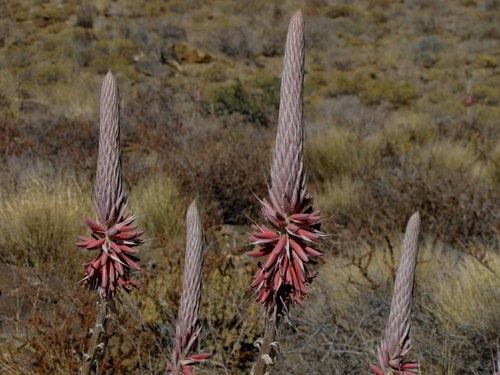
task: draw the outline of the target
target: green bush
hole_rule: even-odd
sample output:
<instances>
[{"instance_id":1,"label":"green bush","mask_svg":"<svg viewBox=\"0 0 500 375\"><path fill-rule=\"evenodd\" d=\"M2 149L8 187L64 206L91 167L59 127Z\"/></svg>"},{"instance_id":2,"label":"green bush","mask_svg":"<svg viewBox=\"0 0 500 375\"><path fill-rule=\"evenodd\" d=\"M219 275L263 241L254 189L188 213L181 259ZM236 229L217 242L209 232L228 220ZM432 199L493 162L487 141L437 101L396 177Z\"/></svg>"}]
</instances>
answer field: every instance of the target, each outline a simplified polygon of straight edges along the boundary
<instances>
[{"instance_id":1,"label":"green bush","mask_svg":"<svg viewBox=\"0 0 500 375\"><path fill-rule=\"evenodd\" d=\"M275 79L265 83L260 83L253 92L238 79L234 84L227 87L222 87L215 92L214 104L216 113L222 116L237 113L241 114L246 121L266 126L269 125L271 116L279 107L279 80Z\"/></svg>"},{"instance_id":2,"label":"green bush","mask_svg":"<svg viewBox=\"0 0 500 375\"><path fill-rule=\"evenodd\" d=\"M444 50L447 44L439 37L435 35L429 35L421 38L413 44L412 49L414 57L414 61L419 64L426 68L429 68L435 65L439 60L439 56L440 52Z\"/></svg>"}]
</instances>

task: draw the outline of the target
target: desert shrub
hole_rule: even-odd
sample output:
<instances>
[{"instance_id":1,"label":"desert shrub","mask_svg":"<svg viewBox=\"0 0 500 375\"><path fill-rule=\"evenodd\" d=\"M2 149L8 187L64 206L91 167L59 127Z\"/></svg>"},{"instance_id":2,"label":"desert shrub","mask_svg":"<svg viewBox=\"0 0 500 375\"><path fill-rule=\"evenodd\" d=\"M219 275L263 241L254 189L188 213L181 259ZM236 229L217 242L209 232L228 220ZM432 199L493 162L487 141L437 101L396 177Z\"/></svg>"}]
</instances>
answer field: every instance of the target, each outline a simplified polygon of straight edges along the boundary
<instances>
[{"instance_id":1,"label":"desert shrub","mask_svg":"<svg viewBox=\"0 0 500 375\"><path fill-rule=\"evenodd\" d=\"M82 346L88 338L87 327L91 326L95 313L95 303L86 291L78 289L74 279L70 283L59 275L56 281L41 272L40 279L27 301L31 311L20 319L9 319L9 324L15 324L18 332L15 339L9 338L8 343L0 355L0 368L13 375L34 375L44 373L59 375L78 372L81 365ZM103 339L106 349L99 363L99 373L112 374L117 372L138 373L145 371L156 374L166 372L166 357L170 348L164 342L163 332L157 326L146 324L138 309L137 305L131 298L124 296L120 305L122 312L108 327L109 336Z\"/></svg>"},{"instance_id":2,"label":"desert shrub","mask_svg":"<svg viewBox=\"0 0 500 375\"><path fill-rule=\"evenodd\" d=\"M500 101L499 96L500 90L494 87L488 86L478 85L474 90L474 100L480 103L488 105L497 105Z\"/></svg>"},{"instance_id":3,"label":"desert shrub","mask_svg":"<svg viewBox=\"0 0 500 375\"><path fill-rule=\"evenodd\" d=\"M88 157L97 147L98 130L95 121L69 121L65 119L63 114L65 110L61 108L61 113L45 113L39 115L37 111L31 116L15 131L10 134L19 134L19 138L14 142L10 142L6 150L10 150L11 162L23 158L26 165L20 172L24 172L27 165L46 162L61 170L73 172L73 168L79 168L83 171L89 172L88 168L93 165L93 159ZM70 98L62 98L55 94L52 98L54 102L70 100ZM86 109L75 106L72 111L80 111ZM87 104L82 100L82 105Z\"/></svg>"},{"instance_id":4,"label":"desert shrub","mask_svg":"<svg viewBox=\"0 0 500 375\"><path fill-rule=\"evenodd\" d=\"M32 77L35 83L43 86L52 85L58 82L62 82L63 83L68 80L68 72L62 67L54 64L44 65L40 64L32 70Z\"/></svg>"},{"instance_id":5,"label":"desert shrub","mask_svg":"<svg viewBox=\"0 0 500 375\"><path fill-rule=\"evenodd\" d=\"M409 113L398 113L388 119L383 129L383 134L386 144L386 152L404 157L409 153L413 151L418 151L420 147L432 142L438 137L439 132L429 115Z\"/></svg>"},{"instance_id":6,"label":"desert shrub","mask_svg":"<svg viewBox=\"0 0 500 375\"><path fill-rule=\"evenodd\" d=\"M340 211L348 211L353 209L358 204L364 185L362 180L348 175L342 175L324 182L322 189L315 195L315 206L328 213L334 213Z\"/></svg>"},{"instance_id":7,"label":"desert shrub","mask_svg":"<svg viewBox=\"0 0 500 375\"><path fill-rule=\"evenodd\" d=\"M125 137L136 138L136 142L144 144L151 148L156 149L161 142L163 148L168 144L173 143L169 140L173 133L179 126L179 117L173 102L174 90L164 82L159 83L148 79L144 83L135 93L134 98L124 110L123 121L123 133Z\"/></svg>"},{"instance_id":8,"label":"desert shrub","mask_svg":"<svg viewBox=\"0 0 500 375\"><path fill-rule=\"evenodd\" d=\"M357 95L362 102L369 105L374 105L386 101L397 106L406 106L411 104L415 101L417 94L415 87L409 83L396 81L382 77L378 77L374 74L359 71L357 72L343 72L336 75L333 91L333 95Z\"/></svg>"},{"instance_id":9,"label":"desert shrub","mask_svg":"<svg viewBox=\"0 0 500 375\"><path fill-rule=\"evenodd\" d=\"M378 104L385 100L392 104L399 106L403 106L410 105L416 99L417 95L415 88L411 84L398 82L387 79L373 79L371 80L365 81L365 86L360 90L359 94L360 100L368 104Z\"/></svg>"},{"instance_id":10,"label":"desert shrub","mask_svg":"<svg viewBox=\"0 0 500 375\"><path fill-rule=\"evenodd\" d=\"M77 11L77 17L76 26L82 27L87 29L91 29L92 28L94 23L94 19L97 14L97 9L96 7L89 4L85 4L80 7Z\"/></svg>"},{"instance_id":11,"label":"desert shrub","mask_svg":"<svg viewBox=\"0 0 500 375\"><path fill-rule=\"evenodd\" d=\"M232 33L228 33L226 29L221 29L216 35L215 37L219 44L219 50L224 54L230 57L237 58L250 58L253 54L246 37L246 33L242 29L238 29Z\"/></svg>"},{"instance_id":12,"label":"desert shrub","mask_svg":"<svg viewBox=\"0 0 500 375\"><path fill-rule=\"evenodd\" d=\"M243 224L248 222L248 216L255 218L260 214L257 201L252 193L262 196L266 186L265 181L266 171L265 167L270 157L271 151L266 152L270 144L263 139L249 135L257 132L252 129L231 128L226 130L222 129L205 130L204 137L200 134L194 139L190 139L188 143L179 146L177 150L177 156L170 168L173 174L181 184L182 188L199 196L202 203L211 214L211 220L217 223ZM197 145L198 152L187 151L192 150L193 144Z\"/></svg>"},{"instance_id":13,"label":"desert shrub","mask_svg":"<svg viewBox=\"0 0 500 375\"><path fill-rule=\"evenodd\" d=\"M334 19L341 17L350 17L355 15L357 11L356 8L350 5L346 4L339 4L337 5L332 5L325 8L324 11L327 16Z\"/></svg>"},{"instance_id":14,"label":"desert shrub","mask_svg":"<svg viewBox=\"0 0 500 375\"><path fill-rule=\"evenodd\" d=\"M226 116L235 113L239 113L249 122L266 126L269 125L270 117L279 107L279 80L273 80L269 82L261 83L256 92L251 92L239 79L233 85L221 88L215 92L214 99L215 110L217 114Z\"/></svg>"},{"instance_id":15,"label":"desert shrub","mask_svg":"<svg viewBox=\"0 0 500 375\"><path fill-rule=\"evenodd\" d=\"M475 63L480 67L486 68L490 68L495 69L498 65L498 63L495 57L491 55L485 55L487 54L483 55L480 55L476 58Z\"/></svg>"},{"instance_id":16,"label":"desert shrub","mask_svg":"<svg viewBox=\"0 0 500 375\"><path fill-rule=\"evenodd\" d=\"M220 116L225 116L237 113L243 116L243 119L248 122L268 126L272 115L275 114L279 106L279 79L272 79L268 81L257 82L257 87L251 88L244 85L239 79L232 85L217 89L213 95L213 101L215 112Z\"/></svg>"},{"instance_id":17,"label":"desert shrub","mask_svg":"<svg viewBox=\"0 0 500 375\"><path fill-rule=\"evenodd\" d=\"M461 372L468 368L474 368L479 373L489 374L492 368L491 353L495 351L494 344L498 337L495 329L500 323L498 313L499 309L498 272L499 253L489 245L483 245L483 255L481 259L471 255L462 253L450 248L439 242L432 245L430 241L423 248L420 256L422 264L417 272L417 285L421 291L423 308L433 314L438 321L439 334L446 337L448 349L442 350L440 355L453 366L453 372ZM422 345L424 358L434 358L438 353L429 349ZM426 340L420 335L415 338ZM432 284L425 280L435 280ZM441 363L443 369L446 363ZM457 356L458 351L463 354Z\"/></svg>"},{"instance_id":18,"label":"desert shrub","mask_svg":"<svg viewBox=\"0 0 500 375\"><path fill-rule=\"evenodd\" d=\"M394 221L389 224L385 218L389 217L396 218L400 212L408 213L420 209L425 229L435 234L440 240L452 243L459 241L467 242L470 238L480 238L484 241L491 241L495 236L496 230L493 224L494 220L492 203L498 196L496 189L480 184L459 172L449 173L444 177L439 171L423 169L409 168L407 170L397 169L378 175L368 184L360 204L362 211L370 214L362 219L361 227L374 225L379 228L378 232L383 232L393 227ZM359 217L361 212L352 215ZM404 226L401 221L398 226Z\"/></svg>"},{"instance_id":19,"label":"desert shrub","mask_svg":"<svg viewBox=\"0 0 500 375\"><path fill-rule=\"evenodd\" d=\"M460 142L455 142L448 140L442 140L444 141L432 143L422 151L423 156L421 161L423 165L427 165L432 169L440 172L444 174L453 173L460 173L465 175L471 171L471 167L476 163L479 157L470 144L464 144Z\"/></svg>"},{"instance_id":20,"label":"desert shrub","mask_svg":"<svg viewBox=\"0 0 500 375\"><path fill-rule=\"evenodd\" d=\"M493 184L498 184L500 181L500 144L497 142L491 149L488 153L486 163L482 164L481 169L479 175L487 181Z\"/></svg>"},{"instance_id":21,"label":"desert shrub","mask_svg":"<svg viewBox=\"0 0 500 375\"><path fill-rule=\"evenodd\" d=\"M446 45L444 41L439 37L435 35L429 35L419 39L418 41L413 44L412 49L414 57L414 61L424 67L429 68L436 64L439 59L439 53L444 50Z\"/></svg>"},{"instance_id":22,"label":"desert shrub","mask_svg":"<svg viewBox=\"0 0 500 375\"><path fill-rule=\"evenodd\" d=\"M342 374L350 372L366 373L367 363L377 364L376 349L387 323L395 269L398 264L402 239L402 233L385 233L385 239L375 232L367 243L364 239L352 242L338 255L326 255L316 281L312 286L308 303L303 309L295 309L292 319L300 328L288 327L281 332L279 366L278 374L297 373ZM486 375L491 373L491 352L495 353L495 328L498 324L498 289L494 287L498 282L498 276L469 256L464 257L457 249L443 248L443 243L425 236L421 243L412 316L412 349L409 355L412 359L417 359L426 373L454 373L467 372L472 368L476 373ZM489 267L494 267L499 259L496 250L490 247L487 251ZM482 317L473 321L478 323L470 325L469 314ZM443 300L440 291L446 296Z\"/></svg>"},{"instance_id":23,"label":"desert shrub","mask_svg":"<svg viewBox=\"0 0 500 375\"><path fill-rule=\"evenodd\" d=\"M498 255L492 247L483 250L482 260L472 255L466 254L459 258L455 254L455 263L448 263L448 267L438 269L436 265L431 262L425 269L430 279L435 277L431 273L439 273L438 282L429 285L425 285L429 300L427 302L445 326L451 324L456 328L460 327L479 330L487 328L483 333L488 336L490 340L494 340L494 330L487 333L490 328L497 326L500 322L497 312L500 308L498 284L498 264L500 260ZM433 258L437 255L444 258L450 257L449 250L441 248L433 250L438 254L427 253L423 255L426 259Z\"/></svg>"},{"instance_id":24,"label":"desert shrub","mask_svg":"<svg viewBox=\"0 0 500 375\"><path fill-rule=\"evenodd\" d=\"M500 9L500 1L496 0L486 0L485 2L485 6L487 10L496 10Z\"/></svg>"},{"instance_id":25,"label":"desert shrub","mask_svg":"<svg viewBox=\"0 0 500 375\"><path fill-rule=\"evenodd\" d=\"M36 142L25 128L18 123L15 119L10 116L2 116L0 119L0 127L2 131L0 133L0 146L3 151L3 160L17 156L32 148Z\"/></svg>"},{"instance_id":26,"label":"desert shrub","mask_svg":"<svg viewBox=\"0 0 500 375\"><path fill-rule=\"evenodd\" d=\"M332 123L339 127L348 129L356 132L362 137L378 132L388 121L388 116L391 116L392 110L386 103L376 106L368 106L360 101L358 97L353 95L347 95L325 100L318 104L317 109L319 120L315 121L309 121L306 126L307 136L313 138L320 132L328 128L330 123ZM323 120L328 118L328 121Z\"/></svg>"},{"instance_id":27,"label":"desert shrub","mask_svg":"<svg viewBox=\"0 0 500 375\"><path fill-rule=\"evenodd\" d=\"M335 94L346 95L356 95L361 91L362 85L364 78L361 73L357 72L356 73L348 72L337 73L335 80Z\"/></svg>"},{"instance_id":28,"label":"desert shrub","mask_svg":"<svg viewBox=\"0 0 500 375\"><path fill-rule=\"evenodd\" d=\"M255 357L254 342L259 336L259 306L253 302L253 298L248 291L248 287L251 280L251 274L255 270L253 262L241 254L241 248L237 247L228 253L209 255L208 260L213 265L207 273L205 278L206 282L206 300L203 308L206 312L208 332L207 339L213 346L216 361L223 364L224 371L233 374L249 371Z\"/></svg>"},{"instance_id":29,"label":"desert shrub","mask_svg":"<svg viewBox=\"0 0 500 375\"><path fill-rule=\"evenodd\" d=\"M205 71L203 76L205 80L211 82L225 82L228 78L227 72L224 66L220 64L215 63Z\"/></svg>"}]
</instances>

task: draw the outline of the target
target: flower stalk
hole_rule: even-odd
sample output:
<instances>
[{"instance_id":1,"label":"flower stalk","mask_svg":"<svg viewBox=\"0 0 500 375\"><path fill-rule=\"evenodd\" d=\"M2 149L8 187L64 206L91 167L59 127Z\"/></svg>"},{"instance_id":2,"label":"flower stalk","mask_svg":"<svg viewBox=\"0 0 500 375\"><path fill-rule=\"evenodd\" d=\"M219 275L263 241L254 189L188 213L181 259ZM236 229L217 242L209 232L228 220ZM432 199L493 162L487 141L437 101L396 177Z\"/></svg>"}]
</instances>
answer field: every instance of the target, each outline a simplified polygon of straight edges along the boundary
<instances>
[{"instance_id":1,"label":"flower stalk","mask_svg":"<svg viewBox=\"0 0 500 375\"><path fill-rule=\"evenodd\" d=\"M398 374L399 375L410 375L418 372L420 365L415 361L408 361L406 357L411 347L411 338L410 325L412 306L414 283L414 277L418 254L418 240L420 224L420 217L418 211L410 217L408 222L404 238L400 261L397 272L388 323L382 343L378 349L378 353L380 368L370 364L371 369L378 375Z\"/></svg>"},{"instance_id":2,"label":"flower stalk","mask_svg":"<svg viewBox=\"0 0 500 375\"><path fill-rule=\"evenodd\" d=\"M95 365L95 358L99 348L104 350L104 343L99 342L106 330L108 312L115 309L114 301L120 287L129 292L140 283L132 279L132 270L139 271L138 260L134 247L141 245L144 241L139 238L143 233L133 224L136 216L132 213L124 215L127 204L127 199L123 185L120 143L120 129L119 96L117 84L112 72L108 72L103 81L101 90L100 111L100 124L99 147L94 195L94 204L97 215L97 220L85 217L84 221L91 230L90 237L79 236L80 241L75 245L86 251L97 251L97 256L82 265L85 269L85 275L81 282L85 286L92 290L97 290L101 298L98 304L95 327L91 332L91 338L88 351L84 356L82 371L84 375L90 374Z\"/></svg>"},{"instance_id":3,"label":"flower stalk","mask_svg":"<svg viewBox=\"0 0 500 375\"><path fill-rule=\"evenodd\" d=\"M133 213L123 216L127 205L127 198L124 191L121 164L120 133L119 96L116 80L109 71L103 81L101 92L99 148L94 196L94 203L98 220L87 218L83 220L91 230L91 237L79 236L80 241L75 245L89 251L98 251L97 257L83 264L86 271L82 284L93 290L97 290L103 299L110 300L116 295L119 285L129 293L138 283L132 279L131 270L139 271L140 267L135 263L139 260L135 255L136 251L134 247L141 245L144 241L138 238L142 235L144 231L136 231L137 227L132 224L136 218Z\"/></svg>"},{"instance_id":4,"label":"flower stalk","mask_svg":"<svg viewBox=\"0 0 500 375\"><path fill-rule=\"evenodd\" d=\"M175 343L172 351L171 362L167 365L173 375L191 375L190 365L203 362L209 359L213 355L210 353L205 353L189 355L201 330L199 319L202 280L203 256L204 252L203 231L202 225L197 206L194 200L188 210L186 217L186 249L184 271L183 290L181 296L180 308L176 328L176 332Z\"/></svg>"},{"instance_id":5,"label":"flower stalk","mask_svg":"<svg viewBox=\"0 0 500 375\"><path fill-rule=\"evenodd\" d=\"M257 292L257 301L263 304L266 310L266 329L261 347L261 354L254 370L254 374L264 374L267 365L272 362L270 355L277 326L292 305L297 304L302 305L307 296L307 285L317 276L308 270L307 265L313 262L311 258L323 255L315 247L315 242L325 236L320 231L321 216L319 211L315 211L311 205L312 196L306 193L306 181L303 164L303 139L304 135L303 104L303 88L305 49L304 40L304 23L301 11L297 11L291 19L286 40L280 96L280 105L276 141L271 168L271 186L269 190L269 200L265 199L260 200L262 212L269 226L252 224L253 233L250 238L251 244L258 248L246 254L253 257L267 257L263 262L259 262L259 268L250 285Z\"/></svg>"}]
</instances>

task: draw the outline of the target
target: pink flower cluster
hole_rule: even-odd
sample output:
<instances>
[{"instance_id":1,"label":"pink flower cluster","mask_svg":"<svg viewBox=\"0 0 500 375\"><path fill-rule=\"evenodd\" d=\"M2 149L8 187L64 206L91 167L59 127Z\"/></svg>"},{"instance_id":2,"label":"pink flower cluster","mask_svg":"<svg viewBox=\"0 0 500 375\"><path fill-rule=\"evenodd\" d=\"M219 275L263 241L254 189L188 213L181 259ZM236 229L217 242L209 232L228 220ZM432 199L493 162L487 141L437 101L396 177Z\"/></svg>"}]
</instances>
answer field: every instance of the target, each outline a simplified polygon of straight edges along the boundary
<instances>
[{"instance_id":1,"label":"pink flower cluster","mask_svg":"<svg viewBox=\"0 0 500 375\"><path fill-rule=\"evenodd\" d=\"M98 289L101 296L106 299L112 299L117 291L118 285L121 285L127 292L131 291L133 286L140 285L137 281L132 280L131 273L132 269L139 271L140 267L136 263L139 259L133 255L137 252L132 248L141 245L144 241L138 237L142 235L144 231L135 231L138 227L132 224L135 219L135 215L131 213L117 222L108 229L89 218L84 219L85 223L89 226L92 231L91 238L79 236L81 242L76 243L76 246L84 248L87 250L99 250L99 254L93 259L83 264L86 269L86 275L82 281L83 285L89 285L91 290Z\"/></svg>"},{"instance_id":2,"label":"pink flower cluster","mask_svg":"<svg viewBox=\"0 0 500 375\"><path fill-rule=\"evenodd\" d=\"M417 373L419 368L420 368L420 364L416 363L416 361L404 362L404 356L401 357L391 360L388 363L389 368L387 370L387 374L408 375L413 375ZM377 367L369 363L371 369L378 375L386 375L383 371Z\"/></svg>"},{"instance_id":3,"label":"pink flower cluster","mask_svg":"<svg viewBox=\"0 0 500 375\"><path fill-rule=\"evenodd\" d=\"M301 204L289 215L276 208L277 204L272 205L265 199L261 201L263 214L273 229L269 229L265 226L252 225L253 231L250 240L253 245L259 245L260 249L251 251L246 254L255 257L268 256L264 263L259 264L259 269L250 286L258 288L257 300L265 305L269 311L279 302L283 304L292 302L301 305L307 294L306 285L311 282L316 275L309 272L305 264L311 262L309 256L321 256L323 253L313 248L314 242L324 236L319 230L321 218L319 211L314 211L309 205L312 196L307 195L303 199Z\"/></svg>"}]
</instances>

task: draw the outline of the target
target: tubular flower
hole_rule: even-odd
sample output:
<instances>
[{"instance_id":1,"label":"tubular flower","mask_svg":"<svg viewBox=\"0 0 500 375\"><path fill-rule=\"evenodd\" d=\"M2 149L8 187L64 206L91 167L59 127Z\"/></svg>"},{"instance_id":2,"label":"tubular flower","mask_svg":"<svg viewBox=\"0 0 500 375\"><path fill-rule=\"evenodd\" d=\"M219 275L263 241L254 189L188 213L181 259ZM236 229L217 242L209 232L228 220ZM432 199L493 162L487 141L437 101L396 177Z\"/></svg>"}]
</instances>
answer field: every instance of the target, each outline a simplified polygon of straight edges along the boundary
<instances>
[{"instance_id":1,"label":"tubular flower","mask_svg":"<svg viewBox=\"0 0 500 375\"><path fill-rule=\"evenodd\" d=\"M309 256L321 256L323 253L313 248L314 241L324 236L319 231L321 218L318 211L313 211L311 207L288 215L276 209L265 200L261 201L263 212L273 229L269 229L265 226L252 225L253 232L250 238L253 245L260 245L259 249L248 252L247 255L255 257L268 256L264 263L259 264L259 269L250 286L258 288L257 300L265 305L271 311L278 301L281 305L287 303L296 303L301 305L307 294L307 286L316 275L309 272L305 264L311 262ZM304 202L310 201L310 196L306 196Z\"/></svg>"},{"instance_id":2,"label":"tubular flower","mask_svg":"<svg viewBox=\"0 0 500 375\"><path fill-rule=\"evenodd\" d=\"M263 214L271 229L265 226L253 225L253 232L250 238L251 244L260 246L260 249L251 251L246 254L255 257L268 256L264 263L259 263L259 269L249 287L257 288L257 300L265 305L270 315L277 306L279 311L290 302L302 305L307 293L306 285L312 281L316 274L310 274L305 265L311 262L310 256L319 256L323 254L314 248L314 241L325 236L319 231L321 218L319 211L314 211L310 204L313 197L305 192L305 178L303 164L303 87L304 65L304 24L301 11L297 11L292 18L289 26L284 57L280 97L280 105L275 149L271 169L271 186L269 190L270 202L265 199L260 201Z\"/></svg>"},{"instance_id":3,"label":"tubular flower","mask_svg":"<svg viewBox=\"0 0 500 375\"><path fill-rule=\"evenodd\" d=\"M83 264L85 268L85 276L82 281L83 285L89 285L91 290L98 289L102 298L109 299L113 298L119 284L129 293L133 286L137 286L138 282L131 280L131 269L141 270L136 263L138 259L133 255L137 251L131 248L142 244L144 240L138 239L144 232L136 231L137 227L132 224L135 219L135 214L123 215L128 202L123 188L120 144L120 131L119 98L117 83L112 73L108 72L103 81L101 92L99 148L95 186L94 203L97 212L98 222L88 218L84 220L92 231L91 238L81 237L76 246L90 250L99 250L99 254L93 259Z\"/></svg>"},{"instance_id":4,"label":"tubular flower","mask_svg":"<svg viewBox=\"0 0 500 375\"><path fill-rule=\"evenodd\" d=\"M80 242L76 243L76 246L84 248L87 250L99 250L99 254L93 259L83 264L86 269L84 278L81 284L89 286L92 291L98 289L100 294L103 298L110 299L115 295L119 284L128 292L132 291L132 286L136 286L140 284L131 278L131 269L139 271L140 267L136 263L139 259L133 255L137 252L133 247L143 244L144 240L137 238L143 234L143 231L135 231L138 226L131 225L135 219L135 214L130 214L108 229L89 218L84 219L85 223L89 226L92 231L91 238L79 236Z\"/></svg>"}]
</instances>

